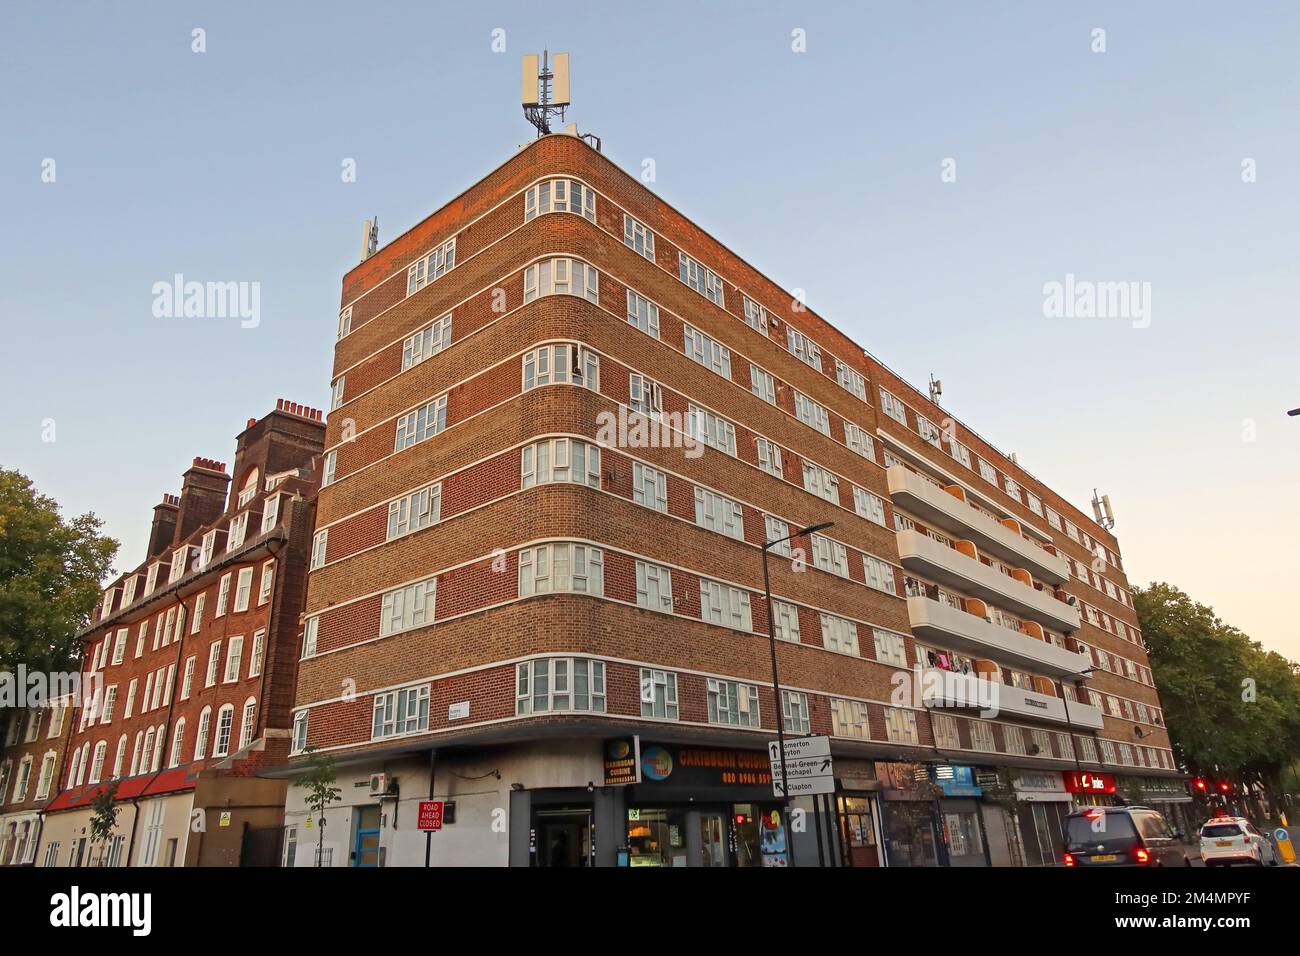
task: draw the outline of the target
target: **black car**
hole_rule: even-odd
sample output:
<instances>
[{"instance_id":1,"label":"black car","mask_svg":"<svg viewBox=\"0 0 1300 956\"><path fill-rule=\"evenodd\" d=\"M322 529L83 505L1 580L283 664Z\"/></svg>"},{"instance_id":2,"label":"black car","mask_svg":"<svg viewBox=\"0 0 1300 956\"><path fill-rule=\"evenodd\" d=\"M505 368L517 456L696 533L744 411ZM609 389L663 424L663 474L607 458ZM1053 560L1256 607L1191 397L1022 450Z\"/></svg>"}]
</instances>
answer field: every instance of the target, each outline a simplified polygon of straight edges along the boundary
<instances>
[{"instance_id":1,"label":"black car","mask_svg":"<svg viewBox=\"0 0 1300 956\"><path fill-rule=\"evenodd\" d=\"M1119 866L1191 866L1183 840L1183 835L1173 830L1163 816L1155 810L1140 806L1118 807L1091 807L1073 812L1066 817L1065 826L1066 841L1064 858L1066 867Z\"/></svg>"}]
</instances>

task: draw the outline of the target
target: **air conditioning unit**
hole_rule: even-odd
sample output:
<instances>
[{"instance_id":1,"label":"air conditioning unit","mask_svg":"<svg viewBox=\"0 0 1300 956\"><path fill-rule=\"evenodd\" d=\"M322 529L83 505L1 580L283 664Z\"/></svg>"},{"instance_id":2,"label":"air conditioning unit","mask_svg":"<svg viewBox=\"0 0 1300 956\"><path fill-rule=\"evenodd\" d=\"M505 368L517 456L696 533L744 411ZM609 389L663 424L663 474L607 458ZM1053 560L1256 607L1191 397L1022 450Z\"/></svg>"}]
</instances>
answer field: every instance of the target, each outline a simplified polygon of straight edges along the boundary
<instances>
[{"instance_id":1,"label":"air conditioning unit","mask_svg":"<svg viewBox=\"0 0 1300 956\"><path fill-rule=\"evenodd\" d=\"M386 774L382 773L370 774L369 796L383 796L387 791L387 779Z\"/></svg>"}]
</instances>

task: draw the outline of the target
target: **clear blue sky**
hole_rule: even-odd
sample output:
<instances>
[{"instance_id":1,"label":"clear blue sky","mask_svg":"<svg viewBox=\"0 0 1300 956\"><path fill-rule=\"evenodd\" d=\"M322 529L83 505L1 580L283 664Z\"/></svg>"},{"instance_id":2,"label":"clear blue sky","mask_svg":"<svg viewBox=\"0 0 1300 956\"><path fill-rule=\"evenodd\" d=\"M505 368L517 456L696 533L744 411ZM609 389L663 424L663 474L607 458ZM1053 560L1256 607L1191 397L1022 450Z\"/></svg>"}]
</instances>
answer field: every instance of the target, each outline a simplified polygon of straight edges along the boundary
<instances>
[{"instance_id":1,"label":"clear blue sky","mask_svg":"<svg viewBox=\"0 0 1300 956\"><path fill-rule=\"evenodd\" d=\"M572 54L574 119L603 138L605 153L630 171L654 158L660 194L784 286L806 288L809 304L915 383L938 373L951 410L1086 510L1094 485L1111 495L1132 580L1170 579L1269 646L1300 658L1294 617L1300 422L1282 413L1300 405L1298 283L1300 12L1290 5L1090 4L1088 11L1040 3L738 4L666 1L653 4L225 3L8 3L0 50L0 180L4 411L0 419L0 465L20 468L73 512L95 510L124 545L119 568L140 561L152 507L197 453L229 462L236 430L282 397L324 406L342 273L356 261L362 218L378 214L386 242L479 178L532 136L518 109L519 55L546 47ZM261 326L242 330L236 320L154 318L151 287L178 272L194 279L261 283ZM1066 276L1152 283L1150 328L1119 319L1044 318L1042 286ZM957 183L940 182L940 162L956 159ZM207 53L190 52L193 28L206 29ZM1242 183L1242 159L1257 162L1257 183ZM793 29L806 30L807 53L791 52ZM1094 27L1106 29L1106 53L1091 52ZM357 182L340 181L344 159L357 160ZM491 52L493 29L506 30L506 53ZM56 160L56 182L41 182L43 159ZM42 442L42 420L55 419L57 441Z\"/></svg>"}]
</instances>

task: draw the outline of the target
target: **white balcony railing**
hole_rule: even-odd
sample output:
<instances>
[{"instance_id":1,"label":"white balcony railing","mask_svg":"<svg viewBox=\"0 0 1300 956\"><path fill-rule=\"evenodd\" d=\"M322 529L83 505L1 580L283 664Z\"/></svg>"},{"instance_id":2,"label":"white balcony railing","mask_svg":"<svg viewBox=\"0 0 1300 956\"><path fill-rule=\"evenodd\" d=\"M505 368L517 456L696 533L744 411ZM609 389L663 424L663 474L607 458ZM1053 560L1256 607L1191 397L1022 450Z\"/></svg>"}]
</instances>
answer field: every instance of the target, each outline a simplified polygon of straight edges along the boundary
<instances>
[{"instance_id":1,"label":"white balcony railing","mask_svg":"<svg viewBox=\"0 0 1300 956\"><path fill-rule=\"evenodd\" d=\"M911 597L906 600L911 630L918 637L961 652L1053 677L1060 677L1075 674L1090 666L1090 660L1083 655L1010 629L925 597Z\"/></svg>"}]
</instances>

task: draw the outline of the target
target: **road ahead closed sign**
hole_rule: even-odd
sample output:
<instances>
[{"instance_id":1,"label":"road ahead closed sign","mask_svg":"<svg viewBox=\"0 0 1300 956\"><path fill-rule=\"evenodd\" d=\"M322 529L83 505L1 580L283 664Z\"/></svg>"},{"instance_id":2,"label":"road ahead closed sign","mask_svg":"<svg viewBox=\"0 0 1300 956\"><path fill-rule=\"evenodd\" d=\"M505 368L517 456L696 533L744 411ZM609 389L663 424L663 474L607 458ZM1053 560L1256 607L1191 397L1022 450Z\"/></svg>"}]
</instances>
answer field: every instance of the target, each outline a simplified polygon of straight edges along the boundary
<instances>
[{"instance_id":1,"label":"road ahead closed sign","mask_svg":"<svg viewBox=\"0 0 1300 956\"><path fill-rule=\"evenodd\" d=\"M785 739L785 763L786 777L782 776L781 748L778 741L769 741L768 754L770 761L774 795L780 797L784 795L783 789L788 777L788 796L793 797L818 794L833 793L835 789L833 761L830 753L829 738L824 736Z\"/></svg>"},{"instance_id":2,"label":"road ahead closed sign","mask_svg":"<svg viewBox=\"0 0 1300 956\"><path fill-rule=\"evenodd\" d=\"M418 825L419 831L437 831L442 830L444 801L419 801Z\"/></svg>"}]
</instances>

